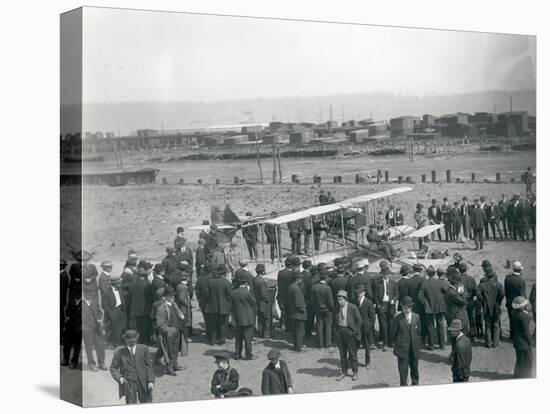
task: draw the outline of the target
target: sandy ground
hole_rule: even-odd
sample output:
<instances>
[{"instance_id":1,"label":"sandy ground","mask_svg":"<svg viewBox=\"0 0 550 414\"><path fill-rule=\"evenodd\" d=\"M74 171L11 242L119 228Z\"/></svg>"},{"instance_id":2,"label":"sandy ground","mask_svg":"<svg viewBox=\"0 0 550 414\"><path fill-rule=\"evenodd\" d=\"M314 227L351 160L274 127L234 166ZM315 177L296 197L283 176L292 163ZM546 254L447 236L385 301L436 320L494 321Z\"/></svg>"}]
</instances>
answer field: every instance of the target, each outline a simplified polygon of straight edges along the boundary
<instances>
[{"instance_id":1,"label":"sandy ground","mask_svg":"<svg viewBox=\"0 0 550 414\"><path fill-rule=\"evenodd\" d=\"M143 186L129 186L115 188L100 186L87 187L84 192L84 219L83 240L85 248L94 252L94 263L109 259L115 263L114 273L122 271L122 262L129 248L136 249L142 258L160 262L167 246L172 245L176 227L195 225L210 217L210 205L229 204L237 215L244 215L245 211L261 214L315 204L320 188L333 192L337 200L397 187L397 184L348 184L344 185L324 184L320 187L309 184L291 185L199 185L156 184ZM261 372L267 363L267 351L274 347L280 348L288 362L298 393L398 386L397 359L389 352L373 351L371 369L360 368L359 380L353 383L350 378L340 382L335 381L339 363L338 353L314 349L315 338L305 344L310 345L305 353L297 354L288 350L289 340L285 333L276 332L275 339L256 342L253 348L258 360L231 362L241 375L241 385L251 388L256 396L260 393ZM155 402L163 402L212 398L209 384L215 367L211 356L214 350L202 342L200 334L190 346L190 356L179 359L186 369L175 377L158 377L154 396ZM448 247L452 252L460 250L471 269L470 273L479 281L481 260L487 258L491 261L500 280L510 271L504 267L507 260L520 260L524 265L528 292L535 279L536 265L536 242L490 241L484 251L473 251L473 244L434 243L434 247ZM484 195L489 199L524 192L524 185L507 183L443 184L413 184L414 191L395 198L393 202L404 210L406 223L412 223L412 209L418 201L427 206L432 198L440 200L446 195L452 202L466 196L470 199ZM503 178L507 171L518 179L527 165L534 166L534 153L516 153L516 157L490 154L483 158L479 155L471 159L463 157L439 160L439 177L444 178L445 165L461 166L464 171L483 170L480 174L493 178L495 170L502 170ZM487 349L476 343L472 366L472 381L512 378L515 356L511 344L505 340L498 349ZM88 406L119 404L117 386L108 373L84 371L84 400ZM420 366L421 384L438 384L451 382L450 368L445 361L449 351L423 351ZM77 235L73 230L77 217L68 217L63 222L62 237L74 246ZM414 169L430 176L434 160L427 158L414 162ZM327 171L346 166L348 162L317 160L317 166ZM385 166L381 164L369 168L395 171L413 167L392 162ZM71 208L72 188L62 188L62 209ZM199 333L202 328L202 317L195 303L194 326ZM505 311L502 316L503 334L508 335L508 319ZM216 164L216 172L231 176L226 180L231 182L234 170L226 172ZM246 172L253 168L250 163L231 166ZM187 231L188 240L197 240L198 232ZM379 207L383 211L392 200L381 200ZM64 256L69 257L69 244L61 248ZM107 364L111 361L112 351L107 352ZM360 362L364 362L364 353L360 351ZM227 349L232 351L233 343L228 342ZM305 167L304 174L312 172ZM72 392L69 387L62 392ZM413 175L405 171L402 175Z\"/></svg>"}]
</instances>

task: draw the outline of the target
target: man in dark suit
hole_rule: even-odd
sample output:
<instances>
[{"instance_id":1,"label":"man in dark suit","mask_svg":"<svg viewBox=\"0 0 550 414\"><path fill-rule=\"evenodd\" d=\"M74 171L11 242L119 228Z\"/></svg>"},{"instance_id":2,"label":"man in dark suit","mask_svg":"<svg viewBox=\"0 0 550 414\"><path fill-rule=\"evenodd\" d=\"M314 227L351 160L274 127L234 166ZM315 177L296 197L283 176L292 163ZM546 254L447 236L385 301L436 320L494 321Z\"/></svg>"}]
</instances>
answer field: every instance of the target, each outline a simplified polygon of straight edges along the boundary
<instances>
[{"instance_id":1,"label":"man in dark suit","mask_svg":"<svg viewBox=\"0 0 550 414\"><path fill-rule=\"evenodd\" d=\"M233 288L237 288L243 280L247 280L247 285L253 296L254 296L254 287L253 280L254 278L248 269L248 264L249 266L248 260L244 259L239 259L239 268L235 272L233 278Z\"/></svg>"},{"instance_id":2,"label":"man in dark suit","mask_svg":"<svg viewBox=\"0 0 550 414\"><path fill-rule=\"evenodd\" d=\"M327 284L328 270L324 269L320 273L320 279L319 283L315 284L312 289L312 297L313 305L317 327L317 335L319 339L319 344L320 348L327 348L332 346L332 329L334 305L334 300L332 292L330 288Z\"/></svg>"},{"instance_id":3,"label":"man in dark suit","mask_svg":"<svg viewBox=\"0 0 550 414\"><path fill-rule=\"evenodd\" d=\"M231 306L233 318L233 323L236 327L235 350L235 360L242 359L243 342L245 350L245 360L256 359L252 353L252 338L254 333L255 317L256 301L249 287L250 282L248 276L243 272L235 277L235 282L238 287L231 292Z\"/></svg>"},{"instance_id":4,"label":"man in dark suit","mask_svg":"<svg viewBox=\"0 0 550 414\"><path fill-rule=\"evenodd\" d=\"M397 282L398 297L398 301L401 302L405 296L410 296L409 291L409 283L411 268L407 264L403 264L400 269L400 273L401 277ZM399 304L398 310L402 310L401 309Z\"/></svg>"},{"instance_id":5,"label":"man in dark suit","mask_svg":"<svg viewBox=\"0 0 550 414\"><path fill-rule=\"evenodd\" d=\"M442 212L440 207L439 207L436 199L432 199L432 203L431 207L428 208L428 218L430 222L430 224L440 224L442 221ZM439 241L441 241L442 240L440 228L439 230L438 228L437 233ZM435 233L431 233L431 240L433 241L435 238Z\"/></svg>"},{"instance_id":6,"label":"man in dark suit","mask_svg":"<svg viewBox=\"0 0 550 414\"><path fill-rule=\"evenodd\" d=\"M349 278L346 278L345 270L345 266L343 263L339 263L336 267L336 273L334 277L328 283L333 293L333 298L336 303L336 296L340 290L346 290L348 283Z\"/></svg>"},{"instance_id":7,"label":"man in dark suit","mask_svg":"<svg viewBox=\"0 0 550 414\"><path fill-rule=\"evenodd\" d=\"M341 363L341 374L337 377L337 381L344 379L348 374L348 361L351 360L352 370L353 373L352 380L356 381L358 378L358 367L357 346L361 336L361 329L362 323L361 316L357 307L353 304L348 302L348 296L346 290L340 290L337 295L338 308L334 315L334 322Z\"/></svg>"},{"instance_id":8,"label":"man in dark suit","mask_svg":"<svg viewBox=\"0 0 550 414\"><path fill-rule=\"evenodd\" d=\"M249 395L251 395L251 390L243 387L239 389L239 375L236 369L229 366L229 356L224 352L219 352L214 355L216 364L218 368L214 374L211 383L211 393L217 398L224 398L239 397Z\"/></svg>"},{"instance_id":9,"label":"man in dark suit","mask_svg":"<svg viewBox=\"0 0 550 414\"><path fill-rule=\"evenodd\" d=\"M432 266L429 266L427 270L428 279L423 281L419 291L418 298L422 304L425 314L428 336L428 349L433 350L435 339L434 327L437 329L437 336L440 349L445 349L446 341L445 328L446 330L445 315L446 311L445 294L447 287L447 283L436 277L436 273Z\"/></svg>"},{"instance_id":10,"label":"man in dark suit","mask_svg":"<svg viewBox=\"0 0 550 414\"><path fill-rule=\"evenodd\" d=\"M281 311L280 324L281 329L290 330L289 322L287 316L286 304L288 300L288 286L292 283L291 276L294 258L295 257L291 256L285 259L285 268L279 271L277 277L277 295L276 299L278 303L279 307Z\"/></svg>"},{"instance_id":11,"label":"man in dark suit","mask_svg":"<svg viewBox=\"0 0 550 414\"><path fill-rule=\"evenodd\" d=\"M171 247L167 247L169 248L166 248L166 256L162 261L165 271L165 275L169 275L176 271L178 264L179 264L175 254L176 252L175 248Z\"/></svg>"},{"instance_id":12,"label":"man in dark suit","mask_svg":"<svg viewBox=\"0 0 550 414\"><path fill-rule=\"evenodd\" d=\"M288 289L288 298L287 307L288 317L292 322L293 344L293 350L298 352L302 351L305 331L305 322L307 319L307 312L304 291L305 289L302 282L302 275L299 270L295 269L292 272L291 276L293 280Z\"/></svg>"},{"instance_id":13,"label":"man in dark suit","mask_svg":"<svg viewBox=\"0 0 550 414\"><path fill-rule=\"evenodd\" d=\"M485 211L481 209L479 200L475 198L474 203L474 208L471 209L470 216L470 221L473 233L475 244L475 250L483 250L483 232L485 227L486 215Z\"/></svg>"},{"instance_id":14,"label":"man in dark suit","mask_svg":"<svg viewBox=\"0 0 550 414\"><path fill-rule=\"evenodd\" d=\"M512 323L512 318L511 318L513 309L512 304L515 298L519 296L526 297L526 289L525 280L522 278L521 273L523 269L522 262L516 261L512 263L512 269L513 273L509 274L505 277L504 285L504 289L506 302L506 306L509 318L510 328L510 338L513 339L514 331L514 327Z\"/></svg>"},{"instance_id":15,"label":"man in dark suit","mask_svg":"<svg viewBox=\"0 0 550 414\"><path fill-rule=\"evenodd\" d=\"M70 297L65 312L66 317L65 322L65 331L63 341L63 360L61 364L63 366L70 366L71 369L78 369L82 338L82 296L75 291Z\"/></svg>"},{"instance_id":16,"label":"man in dark suit","mask_svg":"<svg viewBox=\"0 0 550 414\"><path fill-rule=\"evenodd\" d=\"M482 262L482 268L485 274L479 283L477 295L482 304L483 313L485 324L485 345L487 348L494 347L498 347L500 338L500 326L501 304L504 297L504 289L502 284L498 281L491 264L487 259Z\"/></svg>"},{"instance_id":17,"label":"man in dark suit","mask_svg":"<svg viewBox=\"0 0 550 414\"><path fill-rule=\"evenodd\" d=\"M453 346L450 358L453 383L458 382L469 382L470 368L472 357L472 349L470 340L462 331L462 321L459 319L454 319L449 326L449 331L450 335L453 339Z\"/></svg>"},{"instance_id":18,"label":"man in dark suit","mask_svg":"<svg viewBox=\"0 0 550 414\"><path fill-rule=\"evenodd\" d=\"M532 233L532 240L536 240L536 197L533 193L531 196L531 200L529 205L528 214L528 226Z\"/></svg>"},{"instance_id":19,"label":"man in dark suit","mask_svg":"<svg viewBox=\"0 0 550 414\"><path fill-rule=\"evenodd\" d=\"M441 213L442 221L444 225L445 233L445 240L446 242L454 240L453 239L451 219L451 212L452 208L448 201L447 197L443 197L443 204L441 207Z\"/></svg>"},{"instance_id":20,"label":"man in dark suit","mask_svg":"<svg viewBox=\"0 0 550 414\"><path fill-rule=\"evenodd\" d=\"M461 281L464 290L464 294L467 302L466 310L469 318L469 332L464 333L473 340L477 336L483 336L482 327L482 322L479 327L476 318L476 308L478 299L477 294L477 285L475 279L467 273L468 266L465 262L461 262L456 266L460 273Z\"/></svg>"},{"instance_id":21,"label":"man in dark suit","mask_svg":"<svg viewBox=\"0 0 550 414\"><path fill-rule=\"evenodd\" d=\"M358 309L362 320L361 329L361 343L365 348L365 363L366 369L370 369L370 352L372 343L370 342L371 336L370 334L374 326L376 315L373 302L366 296L365 286L361 284L356 286L355 291L355 300L354 302Z\"/></svg>"},{"instance_id":22,"label":"man in dark suit","mask_svg":"<svg viewBox=\"0 0 550 414\"><path fill-rule=\"evenodd\" d=\"M225 344L228 319L230 311L232 284L226 278L227 270L226 266L219 264L215 274L208 284L208 301L206 305L206 312L211 321L211 335L208 342L212 345L216 343L219 345Z\"/></svg>"},{"instance_id":23,"label":"man in dark suit","mask_svg":"<svg viewBox=\"0 0 550 414\"><path fill-rule=\"evenodd\" d=\"M265 223L264 228L264 232L266 236L267 242L270 246L270 252L271 262L273 265L275 258L279 261L282 260L281 245L281 231L280 226L270 223ZM274 210L271 214L271 217L274 218L278 215Z\"/></svg>"},{"instance_id":24,"label":"man in dark suit","mask_svg":"<svg viewBox=\"0 0 550 414\"><path fill-rule=\"evenodd\" d=\"M205 247L205 239L199 238L198 242L198 246L195 252L195 267L197 275L197 278L200 278L204 273L206 265L208 261L207 253Z\"/></svg>"},{"instance_id":25,"label":"man in dark suit","mask_svg":"<svg viewBox=\"0 0 550 414\"><path fill-rule=\"evenodd\" d=\"M394 354L398 360L398 370L400 378L400 385L404 386L408 385L408 375L410 370L412 385L418 385L419 381L418 360L420 355L421 339L420 317L412 311L413 301L411 297L405 297L401 303L402 312L396 316L392 326L391 336L394 344Z\"/></svg>"},{"instance_id":26,"label":"man in dark suit","mask_svg":"<svg viewBox=\"0 0 550 414\"><path fill-rule=\"evenodd\" d=\"M353 303L357 297L356 289L358 285L363 285L365 289L365 295L373 302L374 296L372 290L372 282L370 277L368 276L367 271L369 265L369 261L365 258L358 261L353 265L353 269L355 270L355 274L348 279L346 289L350 298Z\"/></svg>"},{"instance_id":27,"label":"man in dark suit","mask_svg":"<svg viewBox=\"0 0 550 414\"><path fill-rule=\"evenodd\" d=\"M281 354L278 349L271 349L267 356L270 362L264 369L262 374L261 389L263 395L290 394L294 393L293 385L290 373L286 362L280 358Z\"/></svg>"},{"instance_id":28,"label":"man in dark suit","mask_svg":"<svg viewBox=\"0 0 550 414\"><path fill-rule=\"evenodd\" d=\"M514 378L530 378L532 375L533 356L532 351L532 342L529 327L530 319L526 308L529 302L524 296L517 296L512 303L512 307L511 324L514 326L513 331L513 344L516 354L516 362L514 370Z\"/></svg>"},{"instance_id":29,"label":"man in dark suit","mask_svg":"<svg viewBox=\"0 0 550 414\"><path fill-rule=\"evenodd\" d=\"M487 215L487 208L488 206L485 200L485 196L481 196L479 200L479 206L483 213L484 227L484 231L485 231L484 236L487 240L489 237L489 221Z\"/></svg>"},{"instance_id":30,"label":"man in dark suit","mask_svg":"<svg viewBox=\"0 0 550 414\"><path fill-rule=\"evenodd\" d=\"M250 222L245 222L245 226L243 226L242 231L242 235L245 240L248 252L251 260L255 260L258 256L257 248L258 234L258 225L251 224ZM245 217L251 217L253 213L247 212Z\"/></svg>"},{"instance_id":31,"label":"man in dark suit","mask_svg":"<svg viewBox=\"0 0 550 414\"><path fill-rule=\"evenodd\" d=\"M271 338L271 298L267 283L264 278L265 274L265 264L258 264L255 269L256 275L253 281L255 299L256 303L257 322L258 330L258 336L261 338Z\"/></svg>"},{"instance_id":32,"label":"man in dark suit","mask_svg":"<svg viewBox=\"0 0 550 414\"><path fill-rule=\"evenodd\" d=\"M316 281L313 280L312 271L313 266L311 260L307 259L302 262L302 285L304 290L304 294L306 303L306 307L307 319L305 323L305 337L308 338L312 336L312 332L314 327L314 323L315 313L313 308L312 289L313 286Z\"/></svg>"},{"instance_id":33,"label":"man in dark suit","mask_svg":"<svg viewBox=\"0 0 550 414\"><path fill-rule=\"evenodd\" d=\"M508 217L510 228L511 237L516 241L519 237L523 242L525 238L522 220L523 212L523 207L518 194L515 194L512 199L508 206Z\"/></svg>"},{"instance_id":34,"label":"man in dark suit","mask_svg":"<svg viewBox=\"0 0 550 414\"><path fill-rule=\"evenodd\" d=\"M83 297L82 306L82 335L89 369L92 371L107 370L105 363L105 348L103 334L103 312L100 307L97 298L90 292L85 292ZM94 356L94 349L97 355L97 364Z\"/></svg>"},{"instance_id":35,"label":"man in dark suit","mask_svg":"<svg viewBox=\"0 0 550 414\"><path fill-rule=\"evenodd\" d=\"M511 235L510 230L508 218L508 203L506 194L502 194L502 197L500 201L499 199L498 205L500 222L502 223L503 232L504 234L504 238L508 238L509 234Z\"/></svg>"},{"instance_id":36,"label":"man in dark suit","mask_svg":"<svg viewBox=\"0 0 550 414\"><path fill-rule=\"evenodd\" d=\"M122 293L121 284L122 280L120 276L116 275L111 275L111 288L105 292L102 297L102 305L105 315L110 327L111 337L110 339L113 346L116 347L120 345L122 341L122 335L127 327L127 311L126 296Z\"/></svg>"},{"instance_id":37,"label":"man in dark suit","mask_svg":"<svg viewBox=\"0 0 550 414\"><path fill-rule=\"evenodd\" d=\"M424 276L424 267L418 263L413 264L413 273L408 281L409 295L413 300L413 312L419 315L420 321L422 340L424 344L427 342L428 336L428 332L425 314L423 305L419 298L419 293L423 283L426 280Z\"/></svg>"},{"instance_id":38,"label":"man in dark suit","mask_svg":"<svg viewBox=\"0 0 550 414\"><path fill-rule=\"evenodd\" d=\"M114 353L110 368L111 375L119 386L119 399L124 396L127 404L144 403L148 403L152 402L152 392L154 388L155 376L153 371L152 364L147 345L137 344L139 334L134 330L127 330L123 336L126 346L116 349Z\"/></svg>"},{"instance_id":39,"label":"man in dark suit","mask_svg":"<svg viewBox=\"0 0 550 414\"><path fill-rule=\"evenodd\" d=\"M389 279L389 275L391 274L391 270L387 268L387 264L382 261L381 266L382 271L380 277L374 282L374 302L378 318L379 326L379 341L383 351L386 351L387 346L392 346L392 339L389 333L391 322L396 313L396 301L398 298L398 290L395 282Z\"/></svg>"},{"instance_id":40,"label":"man in dark suit","mask_svg":"<svg viewBox=\"0 0 550 414\"><path fill-rule=\"evenodd\" d=\"M168 375L175 376L175 371L179 371L183 369L178 364L178 355L180 348L181 334L180 329L183 318L183 315L174 301L175 295L175 291L171 286L167 286L164 290L162 303L157 308L155 314L155 326L160 336L159 341L159 347L155 356L157 361L164 357L166 365L166 371Z\"/></svg>"},{"instance_id":41,"label":"man in dark suit","mask_svg":"<svg viewBox=\"0 0 550 414\"><path fill-rule=\"evenodd\" d=\"M448 280L450 284L446 291L445 295L446 309L447 309L446 316L448 326L455 319L461 319L464 333L469 333L469 320L466 308L467 302L466 296L460 275L455 267L450 267L448 271Z\"/></svg>"},{"instance_id":42,"label":"man in dark suit","mask_svg":"<svg viewBox=\"0 0 550 414\"><path fill-rule=\"evenodd\" d=\"M142 267L138 267L136 278L129 286L128 295L129 318L132 327L138 331L140 337L138 342L148 345L151 333L151 322L149 318L150 308L147 302L147 294L149 283L147 276L147 270Z\"/></svg>"},{"instance_id":43,"label":"man in dark suit","mask_svg":"<svg viewBox=\"0 0 550 414\"><path fill-rule=\"evenodd\" d=\"M68 273L66 269L67 267L67 263L65 259L60 259L60 336L61 344L63 341L63 337L65 322L65 307L66 309L69 294L69 290L70 278Z\"/></svg>"},{"instance_id":44,"label":"man in dark suit","mask_svg":"<svg viewBox=\"0 0 550 414\"><path fill-rule=\"evenodd\" d=\"M451 228L451 233L452 237L451 240L454 241L458 239L460 233L461 227L461 218L460 213L459 202L455 201L452 208L450 212Z\"/></svg>"},{"instance_id":45,"label":"man in dark suit","mask_svg":"<svg viewBox=\"0 0 550 414\"><path fill-rule=\"evenodd\" d=\"M495 200L491 198L491 203L486 208L486 214L487 220L490 226L493 237L493 240L496 240L496 233L497 231L501 240L503 237L502 232L500 226L501 219L500 218L500 211L499 207L495 204Z\"/></svg>"},{"instance_id":46,"label":"man in dark suit","mask_svg":"<svg viewBox=\"0 0 550 414\"><path fill-rule=\"evenodd\" d=\"M468 198L467 197L463 197L463 203L460 207L460 215L462 228L464 237L467 239L471 239L470 228L470 213L472 209L468 202Z\"/></svg>"}]
</instances>

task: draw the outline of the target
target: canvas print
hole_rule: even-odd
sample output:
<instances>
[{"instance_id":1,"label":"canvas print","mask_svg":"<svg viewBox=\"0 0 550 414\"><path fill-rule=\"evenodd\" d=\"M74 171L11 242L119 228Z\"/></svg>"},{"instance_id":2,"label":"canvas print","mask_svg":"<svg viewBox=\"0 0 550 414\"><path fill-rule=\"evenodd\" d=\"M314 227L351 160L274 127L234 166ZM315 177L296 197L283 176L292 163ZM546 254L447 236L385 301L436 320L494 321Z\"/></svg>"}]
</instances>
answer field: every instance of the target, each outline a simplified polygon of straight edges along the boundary
<instances>
[{"instance_id":1,"label":"canvas print","mask_svg":"<svg viewBox=\"0 0 550 414\"><path fill-rule=\"evenodd\" d=\"M86 407L307 393L531 378L536 376L536 36L168 12L84 7L61 15L61 151L60 342L61 398Z\"/></svg>"}]
</instances>

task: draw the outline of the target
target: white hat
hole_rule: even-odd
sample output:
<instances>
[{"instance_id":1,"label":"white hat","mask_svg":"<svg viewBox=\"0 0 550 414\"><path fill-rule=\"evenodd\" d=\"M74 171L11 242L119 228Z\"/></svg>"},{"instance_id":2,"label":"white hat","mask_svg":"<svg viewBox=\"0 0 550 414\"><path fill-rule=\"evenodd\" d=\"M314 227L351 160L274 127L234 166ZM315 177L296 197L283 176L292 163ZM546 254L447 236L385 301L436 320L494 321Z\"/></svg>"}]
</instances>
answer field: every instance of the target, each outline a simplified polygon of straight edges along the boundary
<instances>
[{"instance_id":1,"label":"white hat","mask_svg":"<svg viewBox=\"0 0 550 414\"><path fill-rule=\"evenodd\" d=\"M369 261L366 257L365 259L359 260L360 261L356 262L356 265L358 268L362 268L370 265Z\"/></svg>"},{"instance_id":2,"label":"white hat","mask_svg":"<svg viewBox=\"0 0 550 414\"><path fill-rule=\"evenodd\" d=\"M521 262L517 261L514 261L512 264L512 269L515 270L522 270L523 268Z\"/></svg>"}]
</instances>

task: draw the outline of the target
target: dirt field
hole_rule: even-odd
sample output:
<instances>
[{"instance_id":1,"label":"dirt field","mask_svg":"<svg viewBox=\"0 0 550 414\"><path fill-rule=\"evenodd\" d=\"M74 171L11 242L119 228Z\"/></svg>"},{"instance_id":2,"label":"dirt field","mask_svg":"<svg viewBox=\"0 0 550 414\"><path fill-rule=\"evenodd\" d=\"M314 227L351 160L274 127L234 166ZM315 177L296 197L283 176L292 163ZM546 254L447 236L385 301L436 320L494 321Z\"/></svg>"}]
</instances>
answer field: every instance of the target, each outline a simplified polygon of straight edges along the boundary
<instances>
[{"instance_id":1,"label":"dirt field","mask_svg":"<svg viewBox=\"0 0 550 414\"><path fill-rule=\"evenodd\" d=\"M114 273L122 271L122 262L129 248L137 250L141 257L157 262L162 259L166 247L172 244L176 227L195 225L209 218L211 205L229 204L235 213L242 216L247 211L260 214L315 204L320 188L333 192L337 200L397 187L393 184L300 185L230 185L208 186L156 184L113 188L104 186L86 187L84 195L84 247L94 252L94 263L109 259L115 263ZM289 365L297 393L398 386L397 359L389 352L373 351L370 371L361 366L359 380L353 383L350 378L336 383L339 359L337 350L327 352L313 348L315 337L309 342L307 351L301 354L291 353L287 335L277 331L273 340L258 341L254 345L255 361L231 361L241 376L241 386L250 387L258 396L262 369L267 363L266 354L271 347L280 348ZM527 166L535 167L535 152L507 154L481 154L419 159L413 164L390 158L363 160L328 160L284 161L285 176L294 173L309 177L315 174L331 175L388 169L393 177L411 175L419 183L421 174L427 174L430 181L430 171L435 168L441 181L447 168L469 180L471 172L476 172L480 178L494 178L495 172L501 172L504 180L517 179ZM154 399L158 402L204 399L212 398L208 386L215 368L212 357L213 349L203 343L200 334L190 346L190 357L180 358L186 368L177 377L158 377ZM483 251L473 251L473 244L434 243L434 247L448 247L452 252L460 251L471 268L470 274L479 280L481 259L490 259L501 282L509 270L504 268L506 260L520 260L524 265L528 292L535 279L536 267L536 242L489 241ZM427 206L433 197L441 201L445 195L452 202L466 196L470 199L484 195L489 199L526 191L524 185L507 183L443 184L413 184L414 191L395 198L393 202L404 210L406 223L412 224L412 209L418 201ZM479 342L474 351L471 381L477 381L511 378L515 357L511 343L504 341L498 349L485 349ZM233 176L248 177L256 174L254 161L225 165L229 162L211 164L198 162L181 166L172 164L161 172L173 184L178 177L202 177L209 182L222 175L230 182ZM108 373L84 371L84 399L89 406L118 404L117 386ZM447 364L448 351L423 351L420 366L420 382L424 385L451 382L450 368ZM202 329L202 318L195 302L194 325L199 333ZM503 334L508 336L508 321L505 311L502 317ZM61 230L68 241L74 236L69 227ZM187 230L188 240L196 240L199 234ZM61 194L64 200L74 189L64 188ZM381 200L379 207L383 211L387 206L388 200ZM62 246L62 253L68 256L69 246ZM108 365L113 354L110 350L107 355ZM230 340L226 348L231 351L233 344ZM360 362L364 362L364 354L360 350Z\"/></svg>"}]
</instances>

